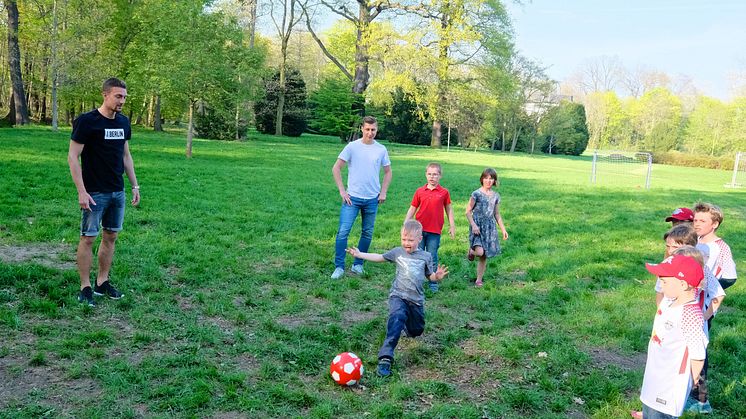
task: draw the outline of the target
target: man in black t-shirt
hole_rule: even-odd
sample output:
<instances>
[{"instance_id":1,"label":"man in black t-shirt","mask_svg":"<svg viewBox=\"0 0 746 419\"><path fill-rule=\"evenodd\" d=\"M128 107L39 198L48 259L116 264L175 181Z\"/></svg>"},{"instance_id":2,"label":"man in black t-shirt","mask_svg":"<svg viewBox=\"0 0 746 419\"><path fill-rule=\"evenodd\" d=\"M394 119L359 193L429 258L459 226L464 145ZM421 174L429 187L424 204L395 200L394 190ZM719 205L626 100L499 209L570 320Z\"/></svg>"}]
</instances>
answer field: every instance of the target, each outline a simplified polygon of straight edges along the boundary
<instances>
[{"instance_id":1,"label":"man in black t-shirt","mask_svg":"<svg viewBox=\"0 0 746 419\"><path fill-rule=\"evenodd\" d=\"M106 296L113 299L118 299L124 296L108 281L118 233L122 228L124 215L125 197L122 174L126 173L132 188L132 205L139 205L140 193L128 142L131 137L130 120L120 113L127 95L125 82L115 78L104 81L102 92L103 102L100 107L80 116L74 121L68 156L68 161L73 181L77 189L82 216L81 223L81 236L77 251L77 262L81 283L78 301L92 307L96 305L93 295ZM90 277L93 244L102 226L103 234L98 253L98 270L96 282L92 288Z\"/></svg>"}]
</instances>

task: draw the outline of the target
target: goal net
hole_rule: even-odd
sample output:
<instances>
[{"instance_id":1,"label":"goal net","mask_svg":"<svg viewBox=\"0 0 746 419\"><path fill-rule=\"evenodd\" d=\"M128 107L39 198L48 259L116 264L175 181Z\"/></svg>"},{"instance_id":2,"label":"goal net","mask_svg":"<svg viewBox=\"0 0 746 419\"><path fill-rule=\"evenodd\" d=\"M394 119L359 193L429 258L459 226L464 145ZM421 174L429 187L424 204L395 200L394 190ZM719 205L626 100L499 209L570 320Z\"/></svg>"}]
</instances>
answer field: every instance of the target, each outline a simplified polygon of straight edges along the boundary
<instances>
[{"instance_id":1,"label":"goal net","mask_svg":"<svg viewBox=\"0 0 746 419\"><path fill-rule=\"evenodd\" d=\"M731 182L724 185L727 187L734 188L738 188L742 187L745 182L746 184L746 152L737 152L735 158L733 172Z\"/></svg>"},{"instance_id":2,"label":"goal net","mask_svg":"<svg viewBox=\"0 0 746 419\"><path fill-rule=\"evenodd\" d=\"M591 184L602 184L606 186L613 186L632 187L650 189L652 166L652 153L642 152L608 151L596 150L593 155L591 179Z\"/></svg>"}]
</instances>

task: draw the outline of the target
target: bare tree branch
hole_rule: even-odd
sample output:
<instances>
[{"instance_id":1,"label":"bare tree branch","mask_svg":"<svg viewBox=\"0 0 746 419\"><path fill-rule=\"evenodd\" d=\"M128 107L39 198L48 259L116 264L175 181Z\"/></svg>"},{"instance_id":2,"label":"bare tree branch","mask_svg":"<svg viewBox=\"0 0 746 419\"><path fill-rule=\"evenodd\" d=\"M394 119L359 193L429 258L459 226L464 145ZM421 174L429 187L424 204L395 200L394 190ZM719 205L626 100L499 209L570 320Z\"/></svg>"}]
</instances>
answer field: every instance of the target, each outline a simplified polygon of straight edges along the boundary
<instances>
[{"instance_id":1,"label":"bare tree branch","mask_svg":"<svg viewBox=\"0 0 746 419\"><path fill-rule=\"evenodd\" d=\"M349 80L353 80L353 76L339 60L330 53L326 47L323 42L317 35L313 29L311 23L308 11L305 4L300 4L303 11L302 15L305 16L306 25L309 32L320 48L326 57L336 65L343 73Z\"/></svg>"}]
</instances>

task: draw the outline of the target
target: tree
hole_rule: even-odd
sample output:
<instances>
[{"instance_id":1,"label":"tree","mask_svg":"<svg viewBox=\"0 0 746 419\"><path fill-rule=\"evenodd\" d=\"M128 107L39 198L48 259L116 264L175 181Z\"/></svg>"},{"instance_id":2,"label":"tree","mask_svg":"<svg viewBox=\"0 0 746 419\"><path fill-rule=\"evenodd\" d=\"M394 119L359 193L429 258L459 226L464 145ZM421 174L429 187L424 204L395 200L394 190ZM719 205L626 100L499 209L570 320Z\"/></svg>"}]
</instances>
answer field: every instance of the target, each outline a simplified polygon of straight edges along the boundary
<instances>
[{"instance_id":1,"label":"tree","mask_svg":"<svg viewBox=\"0 0 746 419\"><path fill-rule=\"evenodd\" d=\"M19 18L19 14L16 0L7 0L6 6L8 17L8 27L7 31L8 47L8 65L10 72L12 91L11 105L8 117L9 121L13 124L24 125L30 123L26 96L24 90L23 80L21 70L21 55L18 38Z\"/></svg>"},{"instance_id":2,"label":"tree","mask_svg":"<svg viewBox=\"0 0 746 419\"><path fill-rule=\"evenodd\" d=\"M287 73L286 84L286 101L282 123L281 135L295 137L299 136L305 131L307 114L306 103L306 91L304 82L299 71L290 68ZM265 81L265 89L266 93L264 98L256 102L255 109L258 130L263 133L270 134L277 132L276 125L276 113L278 101L279 79L279 71Z\"/></svg>"},{"instance_id":3,"label":"tree","mask_svg":"<svg viewBox=\"0 0 746 419\"><path fill-rule=\"evenodd\" d=\"M280 51L279 76L277 88L277 100L275 122L276 131L275 135L282 135L284 111L286 96L286 80L288 49L288 45L293 28L299 22L302 17L302 13L296 13L296 8L297 0L270 0L269 4L270 10L269 14L277 32L280 43ZM281 3L282 11L278 12L275 7Z\"/></svg>"},{"instance_id":4,"label":"tree","mask_svg":"<svg viewBox=\"0 0 746 419\"><path fill-rule=\"evenodd\" d=\"M359 118L357 111L364 100L362 96L351 92L351 82L338 72L323 79L318 89L309 95L309 130L316 133L337 136L344 140L352 133L350 131Z\"/></svg>"},{"instance_id":5,"label":"tree","mask_svg":"<svg viewBox=\"0 0 746 419\"><path fill-rule=\"evenodd\" d=\"M392 106L386 115L384 129L381 135L390 141L400 143L424 145L430 144L430 139L427 113L419 109L417 103L403 89L399 88L392 93Z\"/></svg>"},{"instance_id":6,"label":"tree","mask_svg":"<svg viewBox=\"0 0 746 419\"><path fill-rule=\"evenodd\" d=\"M689 152L693 154L700 153L706 153L711 156L715 156L723 154L727 151L734 151L729 149L727 140L730 128L730 124L734 119L726 105L719 100L705 97L700 97L698 102L693 112L689 115L685 132L684 148Z\"/></svg>"},{"instance_id":7,"label":"tree","mask_svg":"<svg viewBox=\"0 0 746 419\"><path fill-rule=\"evenodd\" d=\"M541 148L544 153L554 154L579 155L587 148L589 136L586 121L585 109L582 104L566 101L562 101L559 105L549 110L541 122L539 131L544 141Z\"/></svg>"},{"instance_id":8,"label":"tree","mask_svg":"<svg viewBox=\"0 0 746 419\"><path fill-rule=\"evenodd\" d=\"M677 148L682 126L681 100L664 88L656 88L644 94L638 101L630 103L630 114L635 137L637 141L636 146L638 150L657 152L671 150Z\"/></svg>"}]
</instances>

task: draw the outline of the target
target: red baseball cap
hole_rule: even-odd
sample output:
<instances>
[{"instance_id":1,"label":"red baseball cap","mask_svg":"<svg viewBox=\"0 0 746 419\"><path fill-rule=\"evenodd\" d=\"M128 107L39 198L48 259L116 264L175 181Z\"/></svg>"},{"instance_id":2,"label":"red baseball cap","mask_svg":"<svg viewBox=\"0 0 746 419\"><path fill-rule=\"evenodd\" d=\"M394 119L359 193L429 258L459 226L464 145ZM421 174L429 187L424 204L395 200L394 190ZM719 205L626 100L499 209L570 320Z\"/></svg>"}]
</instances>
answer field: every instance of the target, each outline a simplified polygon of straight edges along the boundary
<instances>
[{"instance_id":1,"label":"red baseball cap","mask_svg":"<svg viewBox=\"0 0 746 419\"><path fill-rule=\"evenodd\" d=\"M676 254L666 259L658 264L646 264L646 269L651 273L659 277L672 277L685 281L693 287L698 287L704 277L703 267L693 257Z\"/></svg>"},{"instance_id":2,"label":"red baseball cap","mask_svg":"<svg viewBox=\"0 0 746 419\"><path fill-rule=\"evenodd\" d=\"M684 207L678 208L673 211L672 215L665 219L666 222L670 222L675 220L678 221L693 221L694 217L694 213L691 209Z\"/></svg>"}]
</instances>

